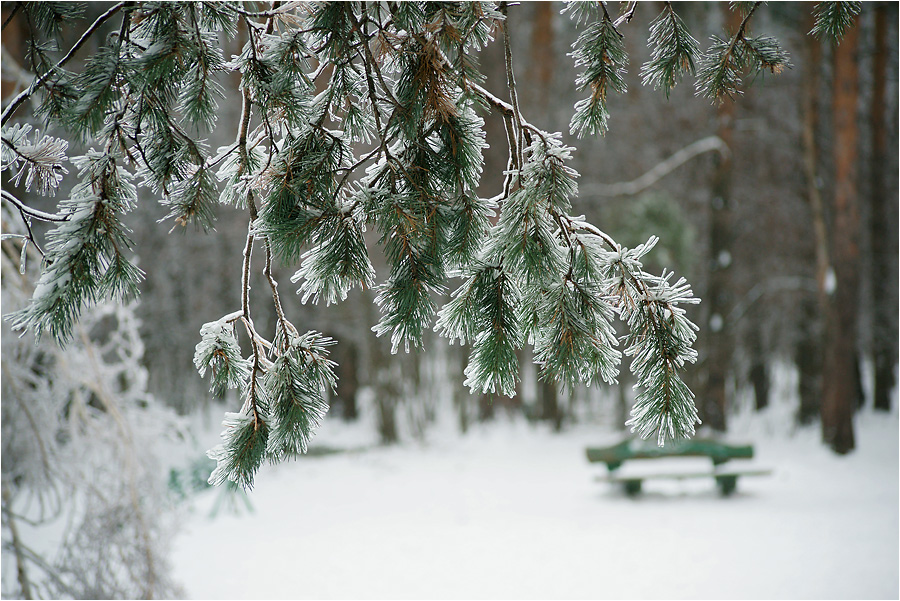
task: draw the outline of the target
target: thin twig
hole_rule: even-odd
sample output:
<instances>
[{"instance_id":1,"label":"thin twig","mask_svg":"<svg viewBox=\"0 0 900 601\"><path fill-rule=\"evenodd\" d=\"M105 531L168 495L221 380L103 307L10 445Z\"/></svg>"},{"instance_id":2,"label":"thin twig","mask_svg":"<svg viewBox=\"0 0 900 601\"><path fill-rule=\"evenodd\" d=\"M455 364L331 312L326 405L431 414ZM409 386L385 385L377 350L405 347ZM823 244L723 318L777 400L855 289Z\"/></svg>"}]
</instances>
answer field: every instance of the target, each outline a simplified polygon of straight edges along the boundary
<instances>
[{"instance_id":1,"label":"thin twig","mask_svg":"<svg viewBox=\"0 0 900 601\"><path fill-rule=\"evenodd\" d=\"M480 85L471 81L467 81L467 89L479 96L491 106L505 114L514 115L515 111L512 105L500 99ZM530 123L520 116L520 123L523 128L534 133L546 141L546 136L543 131Z\"/></svg>"},{"instance_id":2,"label":"thin twig","mask_svg":"<svg viewBox=\"0 0 900 601\"><path fill-rule=\"evenodd\" d=\"M736 46L739 41L744 39L745 30L754 12L763 3L759 1L754 3L754 4L742 21L738 29L733 36L729 45L728 49L725 54L726 61L732 57Z\"/></svg>"},{"instance_id":3,"label":"thin twig","mask_svg":"<svg viewBox=\"0 0 900 601\"><path fill-rule=\"evenodd\" d=\"M614 28L618 28L621 24L630 22L634 15L637 5L637 0L631 0L626 8L625 12L617 18L613 24Z\"/></svg>"},{"instance_id":4,"label":"thin twig","mask_svg":"<svg viewBox=\"0 0 900 601\"><path fill-rule=\"evenodd\" d=\"M0 190L3 199L11 203L22 213L28 216L42 221L51 222L62 222L70 220L71 214L64 215L47 213L28 206L9 192L5 190Z\"/></svg>"},{"instance_id":5,"label":"thin twig","mask_svg":"<svg viewBox=\"0 0 900 601\"><path fill-rule=\"evenodd\" d=\"M55 72L68 62L80 48L93 34L97 29L117 12L127 5L132 4L129 2L120 2L112 7L105 13L99 17L85 32L64 57L53 67L43 74L40 78L36 79L30 87L22 92L11 102L3 112L0 118L0 125L5 125L13 114L24 101L36 92L39 87Z\"/></svg>"},{"instance_id":6,"label":"thin twig","mask_svg":"<svg viewBox=\"0 0 900 601\"><path fill-rule=\"evenodd\" d=\"M16 2L7 18L4 21L0 30L4 30L11 21L17 12L21 5L21 2Z\"/></svg>"},{"instance_id":7,"label":"thin twig","mask_svg":"<svg viewBox=\"0 0 900 601\"><path fill-rule=\"evenodd\" d=\"M515 148L509 149L514 155L514 162L517 169L521 168L523 161L522 152L523 148L522 119L518 99L517 90L512 63L512 59L510 39L507 20L505 18L503 22L504 50L506 73L515 126L514 130ZM500 11L505 17L507 13L507 2L501 2Z\"/></svg>"}]
</instances>

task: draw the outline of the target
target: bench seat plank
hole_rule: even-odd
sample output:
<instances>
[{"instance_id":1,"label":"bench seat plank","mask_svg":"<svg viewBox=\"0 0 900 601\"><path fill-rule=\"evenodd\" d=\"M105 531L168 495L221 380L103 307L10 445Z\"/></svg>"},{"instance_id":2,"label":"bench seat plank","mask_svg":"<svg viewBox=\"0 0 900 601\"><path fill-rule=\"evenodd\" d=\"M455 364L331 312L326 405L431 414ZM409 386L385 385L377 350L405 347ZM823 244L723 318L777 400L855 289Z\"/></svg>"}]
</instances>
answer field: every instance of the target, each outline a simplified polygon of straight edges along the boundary
<instances>
[{"instance_id":1,"label":"bench seat plank","mask_svg":"<svg viewBox=\"0 0 900 601\"><path fill-rule=\"evenodd\" d=\"M768 469L729 469L725 470L682 472L671 472L640 474L623 474L612 472L608 474L597 476L596 480L622 485L629 496L635 496L641 492L643 480L659 479L679 480L701 478L714 478L724 497L730 494L736 489L737 479L742 476L762 476L771 475L772 471Z\"/></svg>"},{"instance_id":2,"label":"bench seat plank","mask_svg":"<svg viewBox=\"0 0 900 601\"><path fill-rule=\"evenodd\" d=\"M740 458L753 458L753 445L730 445L713 440L703 439L695 439L676 441L671 442L661 447L653 443L636 439L630 439L609 447L590 447L586 449L587 459L591 462L605 462L610 471L618 469L624 461L632 459L646 459L662 457L683 457L698 456L709 457L715 466L724 463L731 459Z\"/></svg>"}]
</instances>

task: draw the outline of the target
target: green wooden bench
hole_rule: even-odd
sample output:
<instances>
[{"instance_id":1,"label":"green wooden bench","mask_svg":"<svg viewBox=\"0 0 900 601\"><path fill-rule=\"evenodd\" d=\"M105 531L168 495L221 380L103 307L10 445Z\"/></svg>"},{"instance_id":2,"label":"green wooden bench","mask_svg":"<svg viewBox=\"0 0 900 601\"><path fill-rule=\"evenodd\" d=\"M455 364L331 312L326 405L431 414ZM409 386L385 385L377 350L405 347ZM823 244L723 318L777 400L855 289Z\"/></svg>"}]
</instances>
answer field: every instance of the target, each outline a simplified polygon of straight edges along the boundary
<instances>
[{"instance_id":1,"label":"green wooden bench","mask_svg":"<svg viewBox=\"0 0 900 601\"><path fill-rule=\"evenodd\" d=\"M733 459L751 459L753 455L753 445L729 445L714 440L702 439L693 439L669 442L661 448L653 442L637 439L628 439L609 447L590 447L586 449L588 460L593 463L605 463L608 469L608 474L597 479L604 481L621 484L628 495L633 497L641 493L643 480L656 479L672 479L677 480L710 477L714 478L723 496L727 496L735 491L738 478L742 476L770 475L772 470L760 469L736 469L722 465ZM714 468L710 471L676 472L667 472L643 474L623 474L617 471L625 461L637 459L654 459L668 457L707 457L711 459Z\"/></svg>"}]
</instances>

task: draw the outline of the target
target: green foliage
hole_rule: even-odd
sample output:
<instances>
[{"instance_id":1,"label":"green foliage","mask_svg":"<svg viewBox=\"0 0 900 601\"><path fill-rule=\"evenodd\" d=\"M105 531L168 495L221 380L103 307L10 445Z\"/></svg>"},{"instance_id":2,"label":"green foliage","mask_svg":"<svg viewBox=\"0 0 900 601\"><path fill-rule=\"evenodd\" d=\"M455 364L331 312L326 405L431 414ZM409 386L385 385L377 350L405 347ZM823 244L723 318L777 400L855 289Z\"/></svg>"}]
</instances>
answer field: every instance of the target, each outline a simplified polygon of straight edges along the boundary
<instances>
[{"instance_id":1,"label":"green foliage","mask_svg":"<svg viewBox=\"0 0 900 601\"><path fill-rule=\"evenodd\" d=\"M280 326L264 376L257 376L258 365L242 357L232 324L225 318L216 322L205 324L201 330L202 341L197 345L194 361L202 377L209 368L211 372L211 391L221 395L227 387L241 390L244 403L241 413L227 413L222 434L223 443L209 451L209 457L218 463L209 478L210 485L219 485L229 481L246 489L252 487L255 474L264 461L275 463L306 452L310 439L329 408L324 395L335 387L334 362L328 359L328 348L334 341L315 332L299 335L287 321Z\"/></svg>"},{"instance_id":2,"label":"green foliage","mask_svg":"<svg viewBox=\"0 0 900 601\"><path fill-rule=\"evenodd\" d=\"M373 286L375 271L371 264L360 224L352 215L342 213L335 217L331 235L303 255L301 262L302 266L291 278L291 282L303 281L296 293L302 294L302 302L306 303L311 297L315 303L323 297L327 305L345 300L348 292L355 284L365 289Z\"/></svg>"},{"instance_id":3,"label":"green foliage","mask_svg":"<svg viewBox=\"0 0 900 601\"><path fill-rule=\"evenodd\" d=\"M84 70L75 79L73 86L80 91L78 100L65 111L67 129L80 139L86 140L103 128L107 114L113 110L113 106L118 97L116 86L117 79L121 76L121 60L117 48L106 46L87 60Z\"/></svg>"},{"instance_id":4,"label":"green foliage","mask_svg":"<svg viewBox=\"0 0 900 601\"><path fill-rule=\"evenodd\" d=\"M310 439L328 410L328 405L324 398L326 390L334 388L336 382L333 371L334 363L327 358L327 349L334 341L312 332L302 336L288 335L285 349L275 360L266 375L265 384L268 394L273 425L267 452L271 461L278 461L284 458L306 453Z\"/></svg>"},{"instance_id":5,"label":"green foliage","mask_svg":"<svg viewBox=\"0 0 900 601\"><path fill-rule=\"evenodd\" d=\"M832 2L818 2L814 9L815 23L810 33L822 39L828 39L834 42L839 42L848 28L852 26L854 18L860 13L862 3L855 1L836 1Z\"/></svg>"},{"instance_id":6,"label":"green foliage","mask_svg":"<svg viewBox=\"0 0 900 601\"><path fill-rule=\"evenodd\" d=\"M30 304L8 316L15 329L29 329L39 336L48 333L62 346L69 340L82 309L103 299L127 300L136 297L143 274L125 255L131 248L130 231L121 221L122 215L132 209L136 198L136 191L129 173L121 168L114 155L93 151L73 159L83 180L72 189L70 198L59 203L62 215L59 225L49 232L44 268Z\"/></svg>"},{"instance_id":7,"label":"green foliage","mask_svg":"<svg viewBox=\"0 0 900 601\"><path fill-rule=\"evenodd\" d=\"M589 25L579 36L573 46L574 50L571 54L575 59L575 66L584 68L576 81L579 91L589 90L591 95L575 104L575 111L570 124L570 131L580 138L587 134L593 135L606 133L608 126L607 94L609 90L621 93L626 92L626 85L623 77L627 60L623 38L617 29L603 6L602 17ZM570 3L569 6L576 5L583 3Z\"/></svg>"},{"instance_id":8,"label":"green foliage","mask_svg":"<svg viewBox=\"0 0 900 601\"><path fill-rule=\"evenodd\" d=\"M223 395L226 389L244 389L251 374L251 367L250 362L243 358L232 324L220 320L204 324L200 331L201 339L195 350L194 363L202 378L209 369L211 376L210 391L217 396Z\"/></svg>"},{"instance_id":9,"label":"green foliage","mask_svg":"<svg viewBox=\"0 0 900 601\"><path fill-rule=\"evenodd\" d=\"M85 3L61 1L37 1L35 2L22 2L20 7L27 15L28 20L32 23L35 29L51 39L61 34L65 25L70 22L80 19L85 9Z\"/></svg>"},{"instance_id":10,"label":"green foliage","mask_svg":"<svg viewBox=\"0 0 900 601\"><path fill-rule=\"evenodd\" d=\"M749 20L759 3L755 3L744 13L744 19L739 28L730 38L711 37L712 44L703 55L697 70L696 94L715 100L721 100L727 97L731 98L740 93L741 77L744 71L749 70L758 73L768 70L772 73L779 73L785 68L791 68L787 54L776 39L769 36L748 37L745 32Z\"/></svg>"},{"instance_id":11,"label":"green foliage","mask_svg":"<svg viewBox=\"0 0 900 601\"><path fill-rule=\"evenodd\" d=\"M616 380L620 355L616 347L617 342L611 322L613 318L613 308L602 299L603 292L599 282L588 279L578 279L573 275L551 285L542 298L537 311L538 323L542 324L535 334L535 358L545 378L570 385L580 381L590 383L596 378L613 384Z\"/></svg>"},{"instance_id":12,"label":"green foliage","mask_svg":"<svg viewBox=\"0 0 900 601\"><path fill-rule=\"evenodd\" d=\"M656 239L652 237L648 243L637 248L629 255L625 252L611 266L626 293L620 309L622 318L627 322L630 332L626 342L625 355L633 357L630 367L637 380L638 394L627 423L644 438L654 433L660 446L668 439L676 439L693 436L695 423L700 423L693 401L693 394L678 374L685 364L695 362L698 354L692 347L698 328L686 316L684 308L679 305L699 303L683 278L670 285L672 274L664 272L660 277L649 276L641 271L640 258L655 245ZM642 294L645 299L641 303L629 300Z\"/></svg>"},{"instance_id":13,"label":"green foliage","mask_svg":"<svg viewBox=\"0 0 900 601\"><path fill-rule=\"evenodd\" d=\"M208 479L211 486L218 486L231 481L246 489L252 488L255 474L265 459L270 430L268 425L263 419L256 417L246 408L240 413L226 413L223 423L224 429L221 436L224 442L209 451L207 455L218 463Z\"/></svg>"},{"instance_id":14,"label":"green foliage","mask_svg":"<svg viewBox=\"0 0 900 601\"><path fill-rule=\"evenodd\" d=\"M292 263L298 261L308 243L325 244L332 238L341 219L341 209L338 205L337 190L337 170L344 166L344 159L349 153L339 138L319 130L309 128L299 132L286 131L279 153L263 176L271 182L268 195L255 226L257 232L268 240L273 252L285 262Z\"/></svg>"},{"instance_id":15,"label":"green foliage","mask_svg":"<svg viewBox=\"0 0 900 601\"><path fill-rule=\"evenodd\" d=\"M161 204L170 207L170 211L164 219L174 219L178 225L185 226L190 222L206 231L212 230L215 219L214 207L218 197L214 176L205 166L198 166L191 175L174 183L170 186L168 196L162 199Z\"/></svg>"},{"instance_id":16,"label":"green foliage","mask_svg":"<svg viewBox=\"0 0 900 601\"><path fill-rule=\"evenodd\" d=\"M501 268L483 264L478 270L471 274L466 283L454 293L454 300L444 306L439 317L436 328L453 341L458 338L462 343L471 340L473 349L465 373L467 377L466 384L475 392L497 392L512 397L515 393L515 387L518 376L518 360L515 352L522 344L521 330L515 309L520 300L519 294L514 281Z\"/></svg>"},{"instance_id":17,"label":"green foliage","mask_svg":"<svg viewBox=\"0 0 900 601\"><path fill-rule=\"evenodd\" d=\"M675 12L670 3L666 3L666 7L651 24L649 43L652 49L652 58L642 66L641 72L643 85L652 85L654 89L663 88L668 98L670 92L684 74L694 75L696 61L699 54L699 43L690 33L682 20Z\"/></svg>"}]
</instances>

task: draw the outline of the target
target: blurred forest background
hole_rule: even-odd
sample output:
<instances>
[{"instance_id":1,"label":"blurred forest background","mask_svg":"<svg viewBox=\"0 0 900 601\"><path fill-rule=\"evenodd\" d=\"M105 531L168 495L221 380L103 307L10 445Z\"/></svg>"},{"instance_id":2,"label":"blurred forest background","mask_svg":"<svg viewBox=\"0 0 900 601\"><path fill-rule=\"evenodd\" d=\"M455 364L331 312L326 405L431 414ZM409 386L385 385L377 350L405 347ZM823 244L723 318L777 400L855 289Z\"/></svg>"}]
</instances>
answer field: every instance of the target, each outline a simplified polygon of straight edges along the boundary
<instances>
[{"instance_id":1,"label":"blurred forest background","mask_svg":"<svg viewBox=\"0 0 900 601\"><path fill-rule=\"evenodd\" d=\"M648 271L669 270L686 277L703 303L688 308L689 317L700 326L697 364L687 367L686 380L694 390L704 429L721 434L735 414L791 404L793 424L821 427L823 442L842 455L854 449L853 415L863 406L889 412L896 401L898 319L898 3L868 2L838 47L811 36L813 3L778 2L765 5L752 19L752 33L774 35L789 54L792 68L746 80L738 97L717 105L696 97L692 80L683 81L669 96L641 85L640 66L649 59L648 26L664 3L638 2L631 20L621 25L629 58L626 94L611 94L609 132L603 137L574 138L567 133L578 94L571 47L579 32L557 2L528 2L510 5L508 24L523 116L542 129L559 132L576 150L572 164L581 174L573 210L629 247L659 235L660 243L648 257ZM128 217L140 266L146 273L139 302L128 307L103 306L85 313L79 334L66 350L13 333L3 321L3 485L4 565L13 547L20 567L26 559L53 576L44 594L99 598L114 593L123 597L178 596L154 550L168 536L162 510L168 499L154 453L179 436L179 416L220 415L241 405L237 398L212 398L192 362L201 327L240 306L239 266L247 229L246 212L220 205L212 232L158 223L168 211L142 187L139 205ZM626 369L617 387L563 389L538 380L526 348L517 397L474 396L462 382L467 350L432 335L424 349L391 355L389 342L370 330L379 319L373 291L352 290L345 302L329 307L301 303L289 279L296 266L274 265L288 317L301 331L313 328L337 339L333 352L339 378L327 420L371 420L383 444L425 437L439 415L452 414L461 433L478 423L519 415L561 431L580 421L624 429L634 392ZM5 102L32 83L27 56L28 24L14 2L2 2L2 97ZM48 551L21 545L16 529L60 515L70 489L84 505L55 572L40 555ZM676 10L705 50L712 34L737 27L728 3L676 3ZM27 303L40 257L33 255L26 274L19 274L20 247L3 240L3 314ZM480 193L487 198L501 190L508 156L502 118L485 114L488 144ZM210 149L231 143L241 110L238 73L219 77L227 96L220 104L218 127L207 136ZM481 53L487 89L506 99L504 49L496 41ZM64 32L70 45L113 3L89 2L83 19ZM265 315L267 285L256 272L251 289L261 297L254 318L260 330L271 331L275 315ZM2 185L39 210L54 211L56 201L16 188L5 170ZM116 26L114 18L67 65L76 72ZM3 202L3 233L21 228L19 214ZM241 22L237 38L225 42L225 57L238 54L247 37ZM104 567L117 544L126 574ZM371 257L383 280L384 260L375 251ZM30 596L26 580L19 578L20 594ZM611 11L624 10L629 3L610 3ZM13 578L4 567L4 593ZM17 117L34 122L24 110Z\"/></svg>"},{"instance_id":2,"label":"blurred forest background","mask_svg":"<svg viewBox=\"0 0 900 601\"><path fill-rule=\"evenodd\" d=\"M650 258L656 271L666 268L688 278L703 303L688 310L700 326L699 362L687 371L706 427L724 432L730 414L744 398L763 410L770 402L774 366L787 366L795 372L798 424L824 418L825 440L841 453L853 448L851 412L867 402L887 411L895 384L898 290L897 3L865 3L856 23L838 48L807 35L813 24L810 3L771 3L753 19L753 31L775 36L789 53L792 68L746 81L742 96L717 106L695 97L692 81L677 86L669 97L640 85L640 65L649 59L647 25L661 9L661 3L638 2L633 19L622 26L630 60L626 94L611 96L608 135L578 140L566 133L577 94L573 61L567 54L578 33L559 3L527 2L508 11L514 64L521 91L523 115L545 129L563 131L568 144L577 148L573 166L582 174L574 210L631 247L656 234L662 240ZM439 405L452 403L461 430L505 411L551 422L558 430L588 415L624 424L633 392L626 372L617 388L565 391L537 380L526 355L519 394L514 399L471 396L462 383L465 352L434 337L425 350L391 357L388 344L370 331L377 318L373 292L353 291L345 303L329 308L292 301L284 307L293 323L335 336L340 380L328 419L354 420L363 409L375 411L381 439L388 444L405 435L423 436ZM144 198L130 218L140 265L147 275L138 309L150 393L184 415L214 402L191 362L200 326L238 307L240 290L235 276L246 229L246 216L226 206L219 209L215 232L207 233L157 224L167 211L152 198ZM7 98L29 80L23 66L25 23L15 17L4 30L3 97ZM726 3L677 3L678 11L702 46L733 17ZM501 186L507 153L501 118L487 115L488 144L481 193L492 196ZM490 89L501 96L506 84L501 44L486 48L480 61ZM238 78L221 78L229 99L220 103L220 126L239 120ZM231 142L233 127L220 127L208 136L212 149ZM828 351L852 358L852 375L842 377ZM107 3L89 3L85 23L103 12ZM276 266L275 273L285 287L294 267ZM835 277L851 284L839 287L841 298L829 295ZM244 40L239 37L224 52L236 55ZM35 207L53 210L47 199L34 198ZM83 58L96 49L92 40L80 51ZM253 289L265 294L261 274ZM4 21L14 3L3 2ZM273 316L257 315L262 327Z\"/></svg>"}]
</instances>

